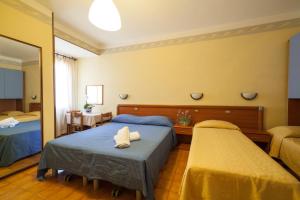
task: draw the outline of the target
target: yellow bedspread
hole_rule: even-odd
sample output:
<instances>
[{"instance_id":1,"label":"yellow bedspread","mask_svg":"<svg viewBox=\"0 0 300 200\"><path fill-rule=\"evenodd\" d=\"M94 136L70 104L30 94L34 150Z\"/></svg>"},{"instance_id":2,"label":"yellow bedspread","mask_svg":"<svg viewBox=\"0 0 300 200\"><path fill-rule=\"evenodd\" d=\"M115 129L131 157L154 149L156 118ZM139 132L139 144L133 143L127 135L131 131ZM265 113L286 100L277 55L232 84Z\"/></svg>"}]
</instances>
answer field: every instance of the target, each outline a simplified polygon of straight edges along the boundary
<instances>
[{"instance_id":1,"label":"yellow bedspread","mask_svg":"<svg viewBox=\"0 0 300 200\"><path fill-rule=\"evenodd\" d=\"M6 115L0 115L0 121L5 119L9 117Z\"/></svg>"},{"instance_id":2,"label":"yellow bedspread","mask_svg":"<svg viewBox=\"0 0 300 200\"><path fill-rule=\"evenodd\" d=\"M280 159L291 169L300 177L300 138L285 138L282 143L280 153Z\"/></svg>"},{"instance_id":3,"label":"yellow bedspread","mask_svg":"<svg viewBox=\"0 0 300 200\"><path fill-rule=\"evenodd\" d=\"M300 200L300 183L291 175L278 164L274 161L243 134L237 130L206 128L194 128L192 142L188 161L185 173L183 179L180 197L181 200L273 200Z\"/></svg>"},{"instance_id":4,"label":"yellow bedspread","mask_svg":"<svg viewBox=\"0 0 300 200\"><path fill-rule=\"evenodd\" d=\"M15 116L14 118L20 122L26 122L30 121L39 120L40 118L39 116L29 115L25 114L23 115Z\"/></svg>"},{"instance_id":5,"label":"yellow bedspread","mask_svg":"<svg viewBox=\"0 0 300 200\"><path fill-rule=\"evenodd\" d=\"M36 116L24 113L26 114L22 115L14 116L12 117L20 122L26 122L30 121L39 120L40 118L40 116ZM10 118L10 116L4 115L0 115L0 121L6 119L6 118Z\"/></svg>"},{"instance_id":6,"label":"yellow bedspread","mask_svg":"<svg viewBox=\"0 0 300 200\"><path fill-rule=\"evenodd\" d=\"M300 138L300 126L278 126L267 131L272 135L272 137L271 146L269 154L273 157L279 158L282 143L284 138L291 138L289 137L296 138Z\"/></svg>"}]
</instances>

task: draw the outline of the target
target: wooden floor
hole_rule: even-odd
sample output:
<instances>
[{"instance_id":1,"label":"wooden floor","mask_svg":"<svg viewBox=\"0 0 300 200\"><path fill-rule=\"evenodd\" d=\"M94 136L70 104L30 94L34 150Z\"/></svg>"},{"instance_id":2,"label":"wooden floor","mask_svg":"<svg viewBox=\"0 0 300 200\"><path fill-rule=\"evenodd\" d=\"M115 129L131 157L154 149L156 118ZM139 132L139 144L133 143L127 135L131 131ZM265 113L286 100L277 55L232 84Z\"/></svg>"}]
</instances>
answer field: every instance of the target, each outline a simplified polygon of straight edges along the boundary
<instances>
[{"instance_id":1,"label":"wooden floor","mask_svg":"<svg viewBox=\"0 0 300 200\"><path fill-rule=\"evenodd\" d=\"M14 173L19 171L25 168L27 168L37 164L39 162L40 158L40 153L35 155L25 158L16 162L11 165L7 167L0 167L0 179Z\"/></svg>"},{"instance_id":2,"label":"wooden floor","mask_svg":"<svg viewBox=\"0 0 300 200\"><path fill-rule=\"evenodd\" d=\"M58 177L51 177L49 172L47 175L45 181L41 182L36 180L36 167L31 168L12 176L6 178L0 181L0 200L7 200L58 200L62 199L75 200L89 200L87 199L104 200L116 199L125 200L135 200L135 191L123 189L121 191L121 195L117 198L111 198L111 192L114 187L112 184L105 182L100 182L98 191L93 191L92 183L85 187L82 186L82 179L79 177L74 177L68 182L64 182L63 178L64 178L63 174L58 175ZM189 146L181 146L172 151L166 164L160 174L159 180L155 188L155 194L156 200L177 200L179 192L182 176L183 175L187 160L189 151L188 152Z\"/></svg>"}]
</instances>

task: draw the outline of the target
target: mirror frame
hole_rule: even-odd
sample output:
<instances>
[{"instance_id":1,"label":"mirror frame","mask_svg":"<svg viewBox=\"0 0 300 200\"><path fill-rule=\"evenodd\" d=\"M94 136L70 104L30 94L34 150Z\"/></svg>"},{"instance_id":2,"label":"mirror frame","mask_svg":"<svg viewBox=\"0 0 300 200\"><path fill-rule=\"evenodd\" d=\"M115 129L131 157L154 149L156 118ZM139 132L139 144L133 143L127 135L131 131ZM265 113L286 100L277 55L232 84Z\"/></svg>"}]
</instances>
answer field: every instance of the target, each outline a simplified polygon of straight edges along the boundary
<instances>
[{"instance_id":1,"label":"mirror frame","mask_svg":"<svg viewBox=\"0 0 300 200\"><path fill-rule=\"evenodd\" d=\"M98 84L100 85L86 85L85 90L85 94L87 98L87 87L90 86L101 86L102 88L102 103L100 104L91 104L94 105L104 105L104 85L102 84ZM86 102L87 104L87 100L86 98Z\"/></svg>"},{"instance_id":2,"label":"mirror frame","mask_svg":"<svg viewBox=\"0 0 300 200\"><path fill-rule=\"evenodd\" d=\"M13 41L22 43L33 47L38 48L39 52L39 59L40 75L41 79L40 80L40 96L41 114L40 118L41 124L41 151L43 151L44 143L44 128L43 111L43 68L42 51L42 47L31 43L27 42L14 38L13 38L9 36L4 35L0 33L0 37L3 37L7 39L13 40ZM21 169L22 170L24 170L29 168L33 166L28 166ZM20 170L15 172L13 172L12 174L6 175L9 176L19 172Z\"/></svg>"}]
</instances>

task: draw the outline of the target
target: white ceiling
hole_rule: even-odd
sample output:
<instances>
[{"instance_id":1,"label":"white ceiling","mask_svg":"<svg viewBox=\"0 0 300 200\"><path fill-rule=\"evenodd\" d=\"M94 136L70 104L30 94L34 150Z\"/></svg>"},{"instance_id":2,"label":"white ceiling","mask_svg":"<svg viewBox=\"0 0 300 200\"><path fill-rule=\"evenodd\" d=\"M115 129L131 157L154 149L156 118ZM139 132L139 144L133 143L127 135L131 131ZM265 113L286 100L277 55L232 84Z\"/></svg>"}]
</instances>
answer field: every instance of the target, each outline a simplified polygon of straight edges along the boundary
<instances>
[{"instance_id":1,"label":"white ceiling","mask_svg":"<svg viewBox=\"0 0 300 200\"><path fill-rule=\"evenodd\" d=\"M96 56L97 55L80 47L71 43L56 37L55 38L55 52L63 55L76 58L80 58Z\"/></svg>"},{"instance_id":2,"label":"white ceiling","mask_svg":"<svg viewBox=\"0 0 300 200\"><path fill-rule=\"evenodd\" d=\"M120 31L114 32L108 32L95 28L88 20L88 10L92 0L40 0L38 2L53 10L56 20L77 31L81 34L87 36L98 46L104 48L108 48L153 41L168 39L180 36L186 36L222 27L227 27L239 24L260 23L292 18L300 17L300 0L114 0L115 3L120 13L122 21L122 27Z\"/></svg>"},{"instance_id":3,"label":"white ceiling","mask_svg":"<svg viewBox=\"0 0 300 200\"><path fill-rule=\"evenodd\" d=\"M9 39L0 36L0 53L1 59L11 60L11 61L15 60L17 62L23 63L21 62L35 61L39 60L39 48L35 47L19 42Z\"/></svg>"}]
</instances>

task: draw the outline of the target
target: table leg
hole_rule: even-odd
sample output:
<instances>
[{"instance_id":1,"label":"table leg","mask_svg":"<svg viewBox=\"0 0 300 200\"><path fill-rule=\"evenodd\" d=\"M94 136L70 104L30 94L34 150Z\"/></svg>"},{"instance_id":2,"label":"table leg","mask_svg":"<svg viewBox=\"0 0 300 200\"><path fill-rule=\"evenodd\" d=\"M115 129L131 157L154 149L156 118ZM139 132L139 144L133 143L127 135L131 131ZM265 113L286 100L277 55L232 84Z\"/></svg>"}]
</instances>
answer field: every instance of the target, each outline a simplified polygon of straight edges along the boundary
<instances>
[{"instance_id":1,"label":"table leg","mask_svg":"<svg viewBox=\"0 0 300 200\"><path fill-rule=\"evenodd\" d=\"M87 177L83 176L83 186L87 186L88 181Z\"/></svg>"},{"instance_id":2,"label":"table leg","mask_svg":"<svg viewBox=\"0 0 300 200\"><path fill-rule=\"evenodd\" d=\"M95 179L93 181L93 188L95 192L99 187L99 180Z\"/></svg>"}]
</instances>

